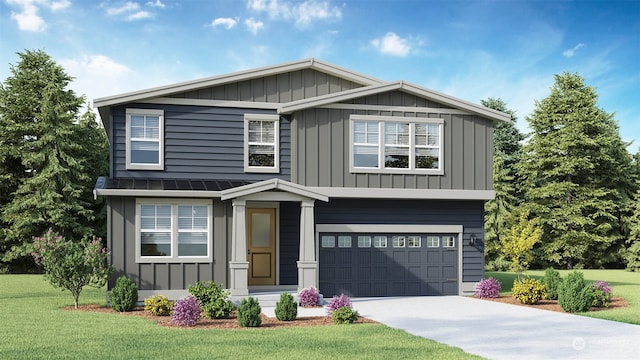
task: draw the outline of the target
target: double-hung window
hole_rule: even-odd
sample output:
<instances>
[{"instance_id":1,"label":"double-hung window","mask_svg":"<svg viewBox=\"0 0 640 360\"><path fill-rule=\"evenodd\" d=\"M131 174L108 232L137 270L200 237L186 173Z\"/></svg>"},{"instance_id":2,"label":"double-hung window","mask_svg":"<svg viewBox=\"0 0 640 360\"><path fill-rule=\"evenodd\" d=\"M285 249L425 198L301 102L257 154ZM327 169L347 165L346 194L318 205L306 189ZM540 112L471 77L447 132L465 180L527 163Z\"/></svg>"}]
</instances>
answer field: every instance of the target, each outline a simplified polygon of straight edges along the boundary
<instances>
[{"instance_id":1,"label":"double-hung window","mask_svg":"<svg viewBox=\"0 0 640 360\"><path fill-rule=\"evenodd\" d=\"M350 171L354 173L373 173L434 174L439 175L443 174L443 148L442 143L444 123L443 119L360 115L352 115L350 120L351 144Z\"/></svg>"},{"instance_id":2,"label":"double-hung window","mask_svg":"<svg viewBox=\"0 0 640 360\"><path fill-rule=\"evenodd\" d=\"M142 170L163 170L164 166L164 141L163 137L164 121L164 112L161 110L147 109L126 109L126 165L127 169Z\"/></svg>"},{"instance_id":3,"label":"double-hung window","mask_svg":"<svg viewBox=\"0 0 640 360\"><path fill-rule=\"evenodd\" d=\"M244 164L245 172L262 172L275 173L279 172L279 115L257 114L245 114L245 137Z\"/></svg>"},{"instance_id":4,"label":"double-hung window","mask_svg":"<svg viewBox=\"0 0 640 360\"><path fill-rule=\"evenodd\" d=\"M171 200L138 200L136 206L136 230L137 234L136 249L136 261L141 262L148 262L201 261L211 261L211 240L212 236L211 221L211 203L204 201L190 201L178 202Z\"/></svg>"}]
</instances>

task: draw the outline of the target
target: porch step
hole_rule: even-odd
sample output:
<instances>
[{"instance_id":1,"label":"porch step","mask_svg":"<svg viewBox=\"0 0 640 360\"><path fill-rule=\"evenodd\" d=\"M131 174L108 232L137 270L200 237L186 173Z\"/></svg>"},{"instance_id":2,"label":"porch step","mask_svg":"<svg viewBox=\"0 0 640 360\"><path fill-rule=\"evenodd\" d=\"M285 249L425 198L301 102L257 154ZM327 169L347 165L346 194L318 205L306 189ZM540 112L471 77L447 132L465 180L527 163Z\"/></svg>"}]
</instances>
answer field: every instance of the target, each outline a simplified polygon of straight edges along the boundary
<instances>
[{"instance_id":1,"label":"porch step","mask_svg":"<svg viewBox=\"0 0 640 360\"><path fill-rule=\"evenodd\" d=\"M237 307L240 304L241 300L245 298L250 296L256 299L259 303L261 307L275 307L277 302L280 300L281 293L285 292L290 293L294 298L295 301L298 302L299 298L297 291L281 291L277 292L273 291L267 292L253 292L246 296L231 296L230 299ZM321 294L320 296L319 303L322 304L325 302Z\"/></svg>"}]
</instances>

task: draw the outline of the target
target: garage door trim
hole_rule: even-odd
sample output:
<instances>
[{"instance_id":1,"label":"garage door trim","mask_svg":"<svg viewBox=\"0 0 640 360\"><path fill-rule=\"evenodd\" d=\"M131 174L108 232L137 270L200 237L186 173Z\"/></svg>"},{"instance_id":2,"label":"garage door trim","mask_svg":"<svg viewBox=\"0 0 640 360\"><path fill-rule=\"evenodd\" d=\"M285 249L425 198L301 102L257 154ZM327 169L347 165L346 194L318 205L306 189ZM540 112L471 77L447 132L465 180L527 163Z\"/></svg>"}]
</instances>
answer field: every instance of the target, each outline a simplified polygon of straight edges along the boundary
<instances>
[{"instance_id":1,"label":"garage door trim","mask_svg":"<svg viewBox=\"0 0 640 360\"><path fill-rule=\"evenodd\" d=\"M457 234L457 238L456 251L458 251L458 295L463 295L463 289L462 275L463 265L463 233L464 227L461 225L435 225L413 224L316 224L316 230L315 234L316 242L316 259L319 259L320 243L320 233L331 232L368 232L405 233L446 233ZM315 282L319 284L319 271Z\"/></svg>"}]
</instances>

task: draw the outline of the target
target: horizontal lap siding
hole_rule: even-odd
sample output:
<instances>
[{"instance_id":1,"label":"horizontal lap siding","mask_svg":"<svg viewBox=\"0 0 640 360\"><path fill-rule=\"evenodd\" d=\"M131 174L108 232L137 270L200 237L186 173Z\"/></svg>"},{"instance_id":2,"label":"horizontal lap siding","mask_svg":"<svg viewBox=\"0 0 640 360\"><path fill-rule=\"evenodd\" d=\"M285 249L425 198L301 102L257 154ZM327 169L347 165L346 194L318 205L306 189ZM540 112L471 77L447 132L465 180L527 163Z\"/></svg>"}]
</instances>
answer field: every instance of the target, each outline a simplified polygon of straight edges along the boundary
<instances>
[{"instance_id":1,"label":"horizontal lap siding","mask_svg":"<svg viewBox=\"0 0 640 360\"><path fill-rule=\"evenodd\" d=\"M345 200L333 199L327 203L316 203L315 208L316 224L380 224L445 225L463 225L463 267L463 282L474 282L482 279L484 272L484 260L482 242L484 235L483 229L484 217L484 205L482 201L382 200L365 199L353 200ZM471 246L468 240L473 232L479 239L475 245ZM410 226L406 231L411 232Z\"/></svg>"},{"instance_id":2,"label":"horizontal lap siding","mask_svg":"<svg viewBox=\"0 0 640 360\"><path fill-rule=\"evenodd\" d=\"M175 94L171 97L208 100L245 101L260 102L283 103L348 90L363 86L338 77L314 70L307 69L274 75L213 87Z\"/></svg>"},{"instance_id":3,"label":"horizontal lap siding","mask_svg":"<svg viewBox=\"0 0 640 360\"><path fill-rule=\"evenodd\" d=\"M113 287L118 276L125 275L134 281L140 290L181 290L198 281L205 281L212 280L226 287L227 281L227 272L226 267L228 256L227 245L231 235L230 225L231 205L218 201L213 203L213 263L136 263L135 258L135 198L125 197L108 197L108 247L111 252L111 263L116 269L109 282L109 290Z\"/></svg>"},{"instance_id":4,"label":"horizontal lap siding","mask_svg":"<svg viewBox=\"0 0 640 360\"><path fill-rule=\"evenodd\" d=\"M259 181L277 177L287 180L290 178L290 154L291 150L290 123L285 117L280 118L280 174L260 174L244 172L244 113L260 113L273 114L273 111L253 109L222 108L189 106L153 106L141 104L131 104L126 107L114 109L113 166L113 176L117 178L137 177L148 178L229 180ZM126 169L126 147L125 112L126 108L142 108L165 109L164 137L165 145L164 151L165 171L131 171Z\"/></svg>"},{"instance_id":5,"label":"horizontal lap siding","mask_svg":"<svg viewBox=\"0 0 640 360\"><path fill-rule=\"evenodd\" d=\"M492 121L478 116L442 113L395 112L334 109L309 109L294 113L292 120L292 140L298 144L292 155L292 181L308 186L337 187L423 189L492 190ZM429 118L444 118L443 158L444 175L400 174L376 174L350 173L349 166L351 151L349 141L349 118L351 114ZM364 103L379 101L384 105L441 107L441 105L411 96L399 96L395 93L385 97L383 93L374 97L359 99Z\"/></svg>"}]
</instances>

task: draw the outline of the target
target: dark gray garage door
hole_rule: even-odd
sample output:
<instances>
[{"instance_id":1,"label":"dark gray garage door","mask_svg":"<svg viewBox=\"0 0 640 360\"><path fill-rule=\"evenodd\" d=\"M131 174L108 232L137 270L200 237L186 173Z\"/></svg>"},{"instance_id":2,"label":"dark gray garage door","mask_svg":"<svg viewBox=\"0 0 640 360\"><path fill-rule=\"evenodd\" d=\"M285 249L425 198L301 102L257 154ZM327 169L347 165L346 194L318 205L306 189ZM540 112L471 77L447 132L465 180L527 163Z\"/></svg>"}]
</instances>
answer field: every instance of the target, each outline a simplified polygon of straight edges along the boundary
<instances>
[{"instance_id":1,"label":"dark gray garage door","mask_svg":"<svg viewBox=\"0 0 640 360\"><path fill-rule=\"evenodd\" d=\"M457 236L452 234L344 233L320 233L319 267L319 290L326 298L344 293L349 296L400 296L423 295L458 295L458 248Z\"/></svg>"}]
</instances>

